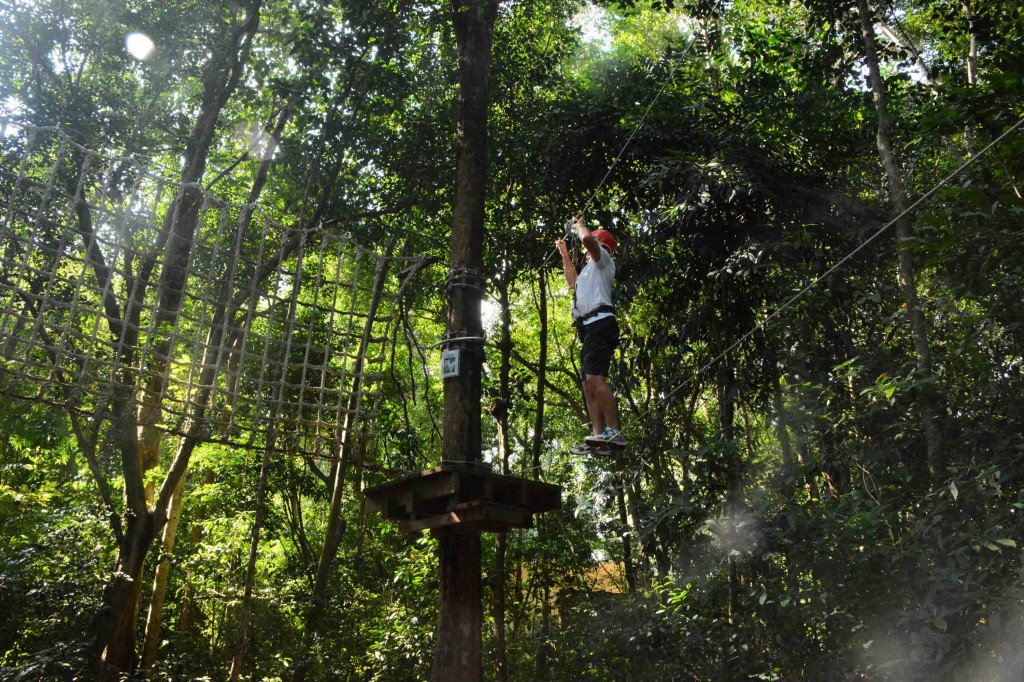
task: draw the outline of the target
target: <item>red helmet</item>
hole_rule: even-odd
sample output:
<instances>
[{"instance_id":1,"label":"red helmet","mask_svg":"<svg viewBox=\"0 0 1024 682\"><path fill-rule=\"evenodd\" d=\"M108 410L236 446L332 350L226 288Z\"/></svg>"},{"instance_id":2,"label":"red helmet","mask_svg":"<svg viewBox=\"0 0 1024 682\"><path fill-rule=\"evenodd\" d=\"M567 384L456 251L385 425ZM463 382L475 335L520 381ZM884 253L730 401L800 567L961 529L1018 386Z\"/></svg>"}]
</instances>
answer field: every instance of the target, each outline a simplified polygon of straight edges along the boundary
<instances>
[{"instance_id":1,"label":"red helmet","mask_svg":"<svg viewBox=\"0 0 1024 682\"><path fill-rule=\"evenodd\" d=\"M614 252L616 248L616 239L612 233L603 229L598 229L591 232L592 236L601 244L605 246L610 252Z\"/></svg>"}]
</instances>

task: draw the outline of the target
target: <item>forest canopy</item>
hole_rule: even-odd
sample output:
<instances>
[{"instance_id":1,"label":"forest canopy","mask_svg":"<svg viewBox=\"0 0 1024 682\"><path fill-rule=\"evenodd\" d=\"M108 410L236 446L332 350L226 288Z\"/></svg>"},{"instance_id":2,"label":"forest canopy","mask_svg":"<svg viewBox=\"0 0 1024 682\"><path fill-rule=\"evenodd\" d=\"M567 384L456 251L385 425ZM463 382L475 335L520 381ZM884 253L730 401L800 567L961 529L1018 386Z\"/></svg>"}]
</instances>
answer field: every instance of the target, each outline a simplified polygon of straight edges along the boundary
<instances>
[{"instance_id":1,"label":"forest canopy","mask_svg":"<svg viewBox=\"0 0 1024 682\"><path fill-rule=\"evenodd\" d=\"M441 463L445 414L440 358L451 291L461 91L457 12L494 12L488 98L483 289L482 459L496 472L561 485L562 510L536 516L532 528L483 536L485 680L1022 680L1024 669L1024 19L1019 2L752 0L677 2L310 0L8 0L0 6L0 597L0 679L424 680L429 677L438 610L437 538L403 532L367 507L362 491ZM615 311L622 339L609 373L629 447L612 457L569 454L589 430L569 291L553 246L575 214L616 235Z\"/></svg>"}]
</instances>

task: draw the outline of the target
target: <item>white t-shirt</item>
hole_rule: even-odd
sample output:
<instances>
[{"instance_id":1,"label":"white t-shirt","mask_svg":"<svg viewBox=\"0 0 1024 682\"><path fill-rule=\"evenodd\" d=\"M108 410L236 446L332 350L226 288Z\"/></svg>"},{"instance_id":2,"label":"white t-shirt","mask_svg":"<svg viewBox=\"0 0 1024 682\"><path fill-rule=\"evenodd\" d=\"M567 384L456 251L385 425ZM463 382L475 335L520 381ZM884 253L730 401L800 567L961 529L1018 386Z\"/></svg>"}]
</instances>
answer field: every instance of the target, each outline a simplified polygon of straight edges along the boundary
<instances>
[{"instance_id":1,"label":"white t-shirt","mask_svg":"<svg viewBox=\"0 0 1024 682\"><path fill-rule=\"evenodd\" d=\"M601 258L597 261L591 260L584 266L577 279L575 287L575 301L572 311L574 321L586 316L589 312L602 305L612 306L612 284L616 270L615 262L605 248L601 247ZM588 319L584 324L588 325L600 319L615 316L609 312L602 312Z\"/></svg>"}]
</instances>

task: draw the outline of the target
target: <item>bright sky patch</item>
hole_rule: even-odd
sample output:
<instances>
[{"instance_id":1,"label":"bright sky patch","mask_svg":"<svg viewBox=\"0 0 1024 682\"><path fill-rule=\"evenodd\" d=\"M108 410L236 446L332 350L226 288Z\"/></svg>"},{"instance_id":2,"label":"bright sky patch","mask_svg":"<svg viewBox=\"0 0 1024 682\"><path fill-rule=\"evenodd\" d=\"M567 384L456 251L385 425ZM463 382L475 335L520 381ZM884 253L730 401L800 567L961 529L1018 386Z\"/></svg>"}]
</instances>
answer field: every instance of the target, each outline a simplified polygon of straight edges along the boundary
<instances>
[{"instance_id":1,"label":"bright sky patch","mask_svg":"<svg viewBox=\"0 0 1024 682\"><path fill-rule=\"evenodd\" d=\"M138 32L128 33L125 41L125 45L127 50L132 57L140 61L145 61L151 57L155 49L155 44L147 35Z\"/></svg>"}]
</instances>

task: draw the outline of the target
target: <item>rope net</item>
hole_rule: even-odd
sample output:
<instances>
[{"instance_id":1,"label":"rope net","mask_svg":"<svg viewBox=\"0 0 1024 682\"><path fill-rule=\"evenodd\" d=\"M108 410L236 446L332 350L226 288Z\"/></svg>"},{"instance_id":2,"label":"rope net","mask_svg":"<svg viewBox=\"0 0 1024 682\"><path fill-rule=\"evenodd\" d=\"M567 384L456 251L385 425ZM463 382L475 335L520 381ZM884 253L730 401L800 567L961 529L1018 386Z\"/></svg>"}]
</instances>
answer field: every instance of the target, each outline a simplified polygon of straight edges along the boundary
<instances>
[{"instance_id":1,"label":"rope net","mask_svg":"<svg viewBox=\"0 0 1024 682\"><path fill-rule=\"evenodd\" d=\"M127 413L138 427L244 447L268 447L293 454L330 457L347 431L372 419L379 401L383 364L399 300L412 277L396 278L389 267L402 260L406 274L419 259L374 253L346 236L275 220L258 205L228 203L201 186L149 170L133 157L103 154L82 147L59 129L23 127L0 133L0 396L56 404L80 416L97 431Z\"/></svg>"}]
</instances>

